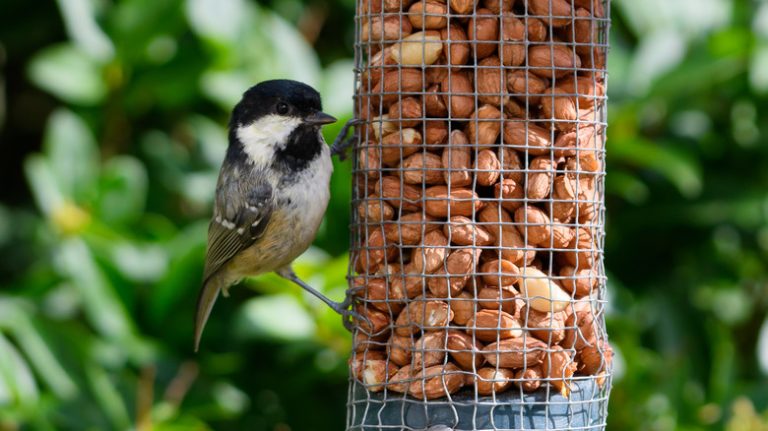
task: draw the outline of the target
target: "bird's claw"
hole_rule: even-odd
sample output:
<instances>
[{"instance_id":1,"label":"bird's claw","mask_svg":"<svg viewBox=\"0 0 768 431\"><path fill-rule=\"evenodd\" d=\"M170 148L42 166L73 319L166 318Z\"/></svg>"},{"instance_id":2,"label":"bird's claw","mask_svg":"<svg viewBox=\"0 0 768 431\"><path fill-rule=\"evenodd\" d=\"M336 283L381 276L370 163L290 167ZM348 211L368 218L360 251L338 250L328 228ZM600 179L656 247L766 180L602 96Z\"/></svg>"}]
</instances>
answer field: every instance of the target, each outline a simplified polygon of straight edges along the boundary
<instances>
[{"instance_id":1,"label":"bird's claw","mask_svg":"<svg viewBox=\"0 0 768 431\"><path fill-rule=\"evenodd\" d=\"M353 144L357 137L357 134L355 133L348 137L349 129L363 123L362 120L353 118L346 122L339 134L334 141L331 147L331 156L338 156L341 161L345 160L347 156L346 153L348 148Z\"/></svg>"},{"instance_id":2,"label":"bird's claw","mask_svg":"<svg viewBox=\"0 0 768 431\"><path fill-rule=\"evenodd\" d=\"M361 326L368 325L369 328L371 323L367 317L359 313L353 309L346 309L341 313L343 326L350 332L354 332L355 329Z\"/></svg>"},{"instance_id":3,"label":"bird's claw","mask_svg":"<svg viewBox=\"0 0 768 431\"><path fill-rule=\"evenodd\" d=\"M362 286L356 286L347 290L345 298L343 302L339 304L339 310L337 310L342 317L342 321L344 326L348 331L353 332L355 328L360 326L371 327L371 322L367 317L357 312L354 308L355 299L359 292L363 291L366 287Z\"/></svg>"}]
</instances>

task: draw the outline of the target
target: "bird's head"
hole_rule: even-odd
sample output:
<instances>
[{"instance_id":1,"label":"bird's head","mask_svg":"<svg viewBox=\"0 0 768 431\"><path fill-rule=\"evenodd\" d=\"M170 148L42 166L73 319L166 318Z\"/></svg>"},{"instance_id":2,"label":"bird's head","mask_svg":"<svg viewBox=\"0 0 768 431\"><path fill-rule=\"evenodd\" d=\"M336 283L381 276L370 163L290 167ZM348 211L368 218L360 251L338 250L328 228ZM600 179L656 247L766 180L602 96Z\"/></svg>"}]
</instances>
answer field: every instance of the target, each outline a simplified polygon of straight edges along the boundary
<instances>
[{"instance_id":1,"label":"bird's head","mask_svg":"<svg viewBox=\"0 0 768 431\"><path fill-rule=\"evenodd\" d=\"M335 122L335 118L323 112L319 92L304 83L290 80L271 80L262 82L248 89L233 110L230 125L230 144L239 143L254 163L269 162L275 153L283 149L288 143L290 136L300 129L307 130L317 133L321 126Z\"/></svg>"}]
</instances>

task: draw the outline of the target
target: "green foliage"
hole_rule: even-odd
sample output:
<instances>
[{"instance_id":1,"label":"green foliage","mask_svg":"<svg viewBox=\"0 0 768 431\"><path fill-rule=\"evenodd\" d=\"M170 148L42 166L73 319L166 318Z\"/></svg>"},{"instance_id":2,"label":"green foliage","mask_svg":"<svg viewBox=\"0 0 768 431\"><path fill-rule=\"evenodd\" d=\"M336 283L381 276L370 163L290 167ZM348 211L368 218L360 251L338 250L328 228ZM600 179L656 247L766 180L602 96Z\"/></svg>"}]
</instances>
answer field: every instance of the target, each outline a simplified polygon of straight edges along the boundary
<instances>
[{"instance_id":1,"label":"green foliage","mask_svg":"<svg viewBox=\"0 0 768 431\"><path fill-rule=\"evenodd\" d=\"M20 204L0 205L0 274L6 274L0 296L0 429L61 430L129 429L184 430L341 430L346 394L346 356L351 343L334 312L275 275L250 280L219 301L198 355L192 353L192 314L200 281L207 225L217 171L225 149L227 112L246 87L265 78L286 77L303 80L321 90L327 110L343 120L351 115L352 71L350 41L353 7L352 1L304 2L298 0L255 3L245 0L61 0L39 6L42 15L55 15L61 34L52 31L10 37L1 28L17 28L14 14L0 12L0 81L13 78L13 54L3 69L4 50L29 60L15 67L56 107L45 117L40 149L24 157L23 171L30 197ZM615 0L610 73L606 261L610 277L609 333L617 351L617 370L610 406L609 430L757 430L766 429L768 356L768 148L764 145L768 127L768 2L706 0L678 2ZM344 296L350 183L349 163L337 163L330 208L314 248L296 264L298 274L336 299ZM8 104L19 114L0 116L0 124L9 134L24 127L20 118L40 116L41 111L19 102L28 93L8 87ZM328 20L315 43L309 43L295 25L305 19ZM338 125L326 129L328 139L338 133ZM36 40L35 52L22 54Z\"/></svg>"}]
</instances>

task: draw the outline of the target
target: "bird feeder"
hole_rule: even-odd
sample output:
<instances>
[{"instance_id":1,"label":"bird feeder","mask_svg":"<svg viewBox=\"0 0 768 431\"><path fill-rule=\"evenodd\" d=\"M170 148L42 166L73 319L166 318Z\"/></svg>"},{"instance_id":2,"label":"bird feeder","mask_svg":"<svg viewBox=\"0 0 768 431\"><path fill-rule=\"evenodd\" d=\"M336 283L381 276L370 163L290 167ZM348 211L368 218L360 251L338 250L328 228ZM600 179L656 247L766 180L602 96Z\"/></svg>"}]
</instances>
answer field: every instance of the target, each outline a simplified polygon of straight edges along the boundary
<instances>
[{"instance_id":1,"label":"bird feeder","mask_svg":"<svg viewBox=\"0 0 768 431\"><path fill-rule=\"evenodd\" d=\"M604 429L611 378L612 351L605 331L605 273L603 264L606 59L609 9L608 0L358 0L356 14L356 117L359 121L354 160L353 213L349 279L358 315L351 358L347 426L349 431L410 430Z\"/></svg>"}]
</instances>

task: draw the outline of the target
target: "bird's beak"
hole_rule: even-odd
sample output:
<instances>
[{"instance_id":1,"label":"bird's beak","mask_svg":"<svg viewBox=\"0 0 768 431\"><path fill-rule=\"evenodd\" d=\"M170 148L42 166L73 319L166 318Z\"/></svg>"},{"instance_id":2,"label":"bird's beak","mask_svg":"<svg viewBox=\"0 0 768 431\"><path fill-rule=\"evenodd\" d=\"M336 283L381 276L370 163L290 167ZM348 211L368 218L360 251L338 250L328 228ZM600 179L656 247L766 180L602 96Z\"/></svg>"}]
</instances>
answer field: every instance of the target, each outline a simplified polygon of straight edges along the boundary
<instances>
[{"instance_id":1,"label":"bird's beak","mask_svg":"<svg viewBox=\"0 0 768 431\"><path fill-rule=\"evenodd\" d=\"M308 124L313 125L320 126L333 123L337 121L336 118L321 111L317 111L309 115L310 116L305 117L304 122Z\"/></svg>"}]
</instances>

